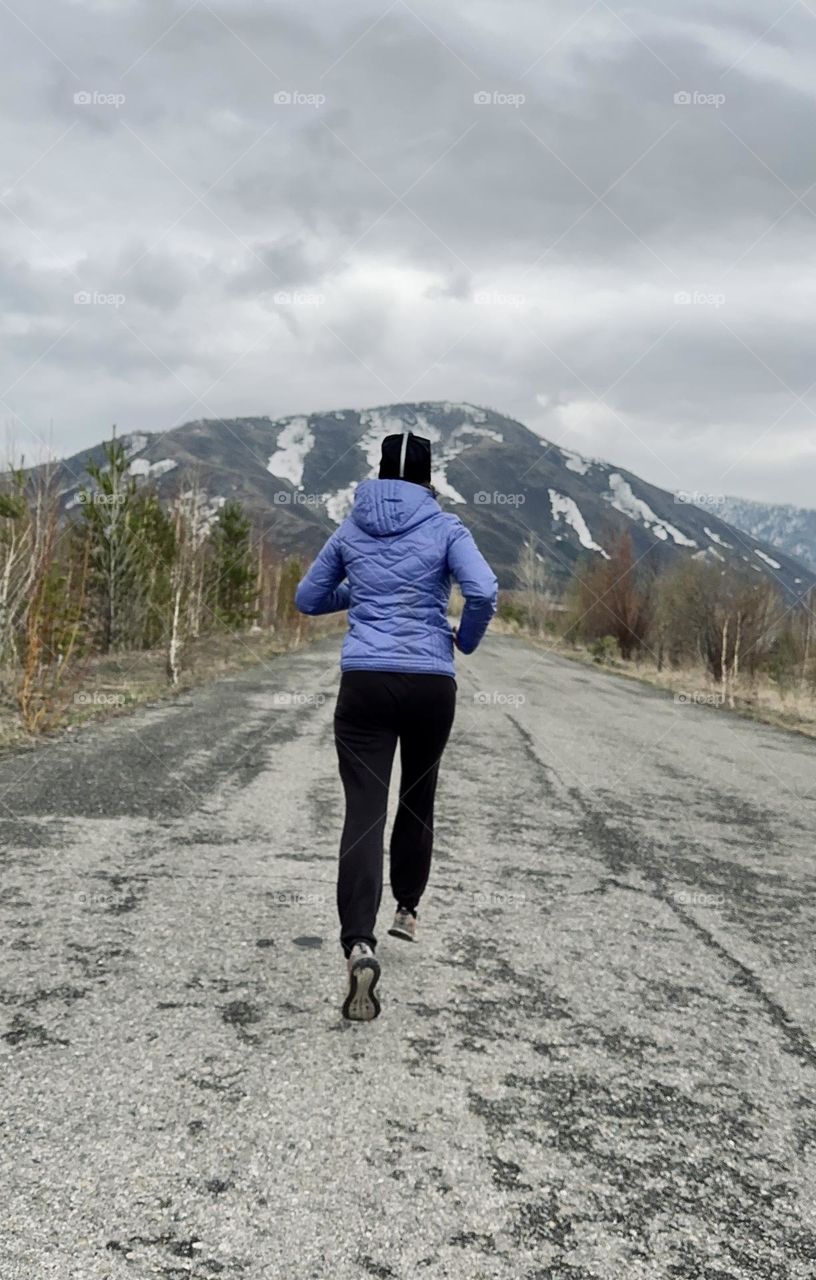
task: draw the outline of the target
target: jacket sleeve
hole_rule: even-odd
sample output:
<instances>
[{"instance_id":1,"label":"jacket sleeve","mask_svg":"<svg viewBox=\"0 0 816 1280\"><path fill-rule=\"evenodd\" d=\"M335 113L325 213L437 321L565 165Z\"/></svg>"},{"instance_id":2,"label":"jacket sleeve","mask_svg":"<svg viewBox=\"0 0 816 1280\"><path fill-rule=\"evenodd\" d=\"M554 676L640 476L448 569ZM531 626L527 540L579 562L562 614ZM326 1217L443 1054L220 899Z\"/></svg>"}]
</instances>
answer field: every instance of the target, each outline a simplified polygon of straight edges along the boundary
<instances>
[{"instance_id":1,"label":"jacket sleeve","mask_svg":"<svg viewBox=\"0 0 816 1280\"><path fill-rule=\"evenodd\" d=\"M460 621L456 643L459 650L466 654L472 653L479 644L496 609L498 585L496 577L477 547L473 537L461 521L457 520L448 545L448 565L452 576L459 586L465 599L465 604Z\"/></svg>"},{"instance_id":2,"label":"jacket sleeve","mask_svg":"<svg viewBox=\"0 0 816 1280\"><path fill-rule=\"evenodd\" d=\"M344 581L346 574L340 541L335 533L326 542L296 590L295 603L298 610L306 615L317 615L346 610L349 604L349 586Z\"/></svg>"}]
</instances>

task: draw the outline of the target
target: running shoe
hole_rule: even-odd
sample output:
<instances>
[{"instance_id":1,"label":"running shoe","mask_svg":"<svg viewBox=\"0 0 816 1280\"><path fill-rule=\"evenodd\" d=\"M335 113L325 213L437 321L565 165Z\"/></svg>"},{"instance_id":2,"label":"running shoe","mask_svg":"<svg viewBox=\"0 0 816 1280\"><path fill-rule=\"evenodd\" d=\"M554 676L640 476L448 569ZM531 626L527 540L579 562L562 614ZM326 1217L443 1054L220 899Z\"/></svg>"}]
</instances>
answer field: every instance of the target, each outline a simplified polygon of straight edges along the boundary
<instances>
[{"instance_id":1,"label":"running shoe","mask_svg":"<svg viewBox=\"0 0 816 1280\"><path fill-rule=\"evenodd\" d=\"M398 905L395 915L393 924L388 930L388 935L410 942L416 941L417 918L415 913Z\"/></svg>"},{"instance_id":2,"label":"running shoe","mask_svg":"<svg viewBox=\"0 0 816 1280\"><path fill-rule=\"evenodd\" d=\"M342 1008L343 1017L352 1021L371 1021L380 1014L380 1004L375 992L380 975L380 965L370 945L364 942L356 942L352 947L348 960L349 989Z\"/></svg>"}]
</instances>

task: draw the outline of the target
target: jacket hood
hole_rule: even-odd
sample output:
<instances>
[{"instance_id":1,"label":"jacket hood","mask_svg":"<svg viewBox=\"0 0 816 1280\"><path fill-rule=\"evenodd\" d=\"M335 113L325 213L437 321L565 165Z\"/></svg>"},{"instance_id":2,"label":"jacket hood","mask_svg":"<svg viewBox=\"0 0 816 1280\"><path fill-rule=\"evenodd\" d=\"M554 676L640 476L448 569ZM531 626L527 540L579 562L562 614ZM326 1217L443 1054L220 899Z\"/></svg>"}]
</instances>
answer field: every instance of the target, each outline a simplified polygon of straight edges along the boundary
<instances>
[{"instance_id":1,"label":"jacket hood","mask_svg":"<svg viewBox=\"0 0 816 1280\"><path fill-rule=\"evenodd\" d=\"M369 479L360 483L357 488L350 519L368 534L377 537L389 536L404 532L415 527L441 510L436 498L421 485L398 479Z\"/></svg>"}]
</instances>

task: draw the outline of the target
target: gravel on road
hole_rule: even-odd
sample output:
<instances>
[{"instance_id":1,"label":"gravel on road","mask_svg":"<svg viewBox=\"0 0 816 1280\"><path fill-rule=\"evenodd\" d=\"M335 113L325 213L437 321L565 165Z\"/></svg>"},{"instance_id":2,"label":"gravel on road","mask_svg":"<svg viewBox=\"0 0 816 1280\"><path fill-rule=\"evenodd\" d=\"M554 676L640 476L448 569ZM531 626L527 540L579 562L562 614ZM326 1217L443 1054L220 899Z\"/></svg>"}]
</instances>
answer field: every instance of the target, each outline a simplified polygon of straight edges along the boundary
<instances>
[{"instance_id":1,"label":"gravel on road","mask_svg":"<svg viewBox=\"0 0 816 1280\"><path fill-rule=\"evenodd\" d=\"M808 1280L816 1274L816 894L816 743L580 666L509 637L493 637L460 665L457 719L440 778L434 867L415 946L387 937L388 893L380 917L383 1016L372 1025L341 1022L344 968L337 940L334 877L342 813L332 740L338 640L324 641L191 694L0 762L0 1175L1 1280L118 1280L186 1276L235 1280L359 1280L363 1276L469 1280Z\"/></svg>"}]
</instances>

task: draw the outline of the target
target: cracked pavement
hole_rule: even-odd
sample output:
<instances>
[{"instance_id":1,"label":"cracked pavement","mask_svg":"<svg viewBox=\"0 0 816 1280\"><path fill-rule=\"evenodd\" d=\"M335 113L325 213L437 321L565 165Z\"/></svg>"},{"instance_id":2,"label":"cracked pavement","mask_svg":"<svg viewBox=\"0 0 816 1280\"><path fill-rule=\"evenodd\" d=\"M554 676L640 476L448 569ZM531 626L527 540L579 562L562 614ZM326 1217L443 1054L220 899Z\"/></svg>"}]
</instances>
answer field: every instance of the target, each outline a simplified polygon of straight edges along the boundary
<instances>
[{"instance_id":1,"label":"cracked pavement","mask_svg":"<svg viewBox=\"0 0 816 1280\"><path fill-rule=\"evenodd\" d=\"M816 1274L815 742L705 708L495 636L460 666L457 719L440 778L435 864L415 948L386 937L388 893L380 917L383 1016L374 1024L344 1025L338 1016L345 974L336 935L334 871L342 815L331 735L339 642L334 638L185 696L0 761L0 1067L2 1071L0 1269L3 1280L117 1280L183 1276L309 1280L423 1276L484 1280L804 1280Z\"/></svg>"}]
</instances>

